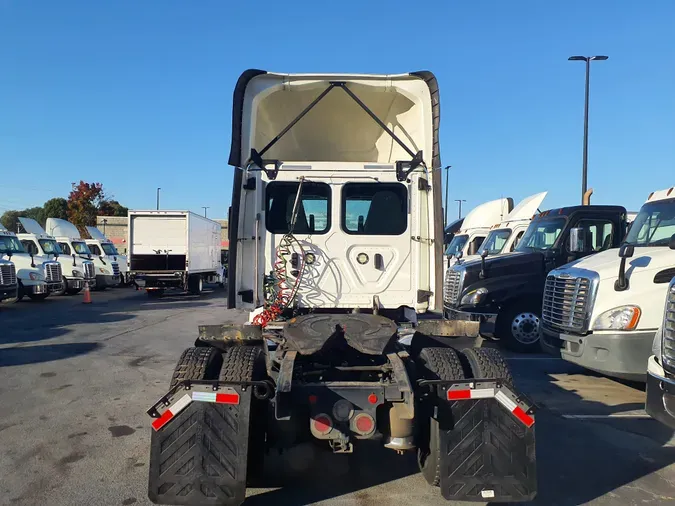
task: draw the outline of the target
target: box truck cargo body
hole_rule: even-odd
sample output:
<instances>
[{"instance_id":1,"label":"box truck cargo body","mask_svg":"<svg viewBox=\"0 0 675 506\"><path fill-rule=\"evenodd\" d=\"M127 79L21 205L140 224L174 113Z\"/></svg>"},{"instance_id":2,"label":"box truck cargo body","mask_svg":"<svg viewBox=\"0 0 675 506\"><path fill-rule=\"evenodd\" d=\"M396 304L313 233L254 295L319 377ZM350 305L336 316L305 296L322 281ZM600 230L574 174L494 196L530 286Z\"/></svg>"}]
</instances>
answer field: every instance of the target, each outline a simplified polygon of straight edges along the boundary
<instances>
[{"instance_id":1,"label":"box truck cargo body","mask_svg":"<svg viewBox=\"0 0 675 506\"><path fill-rule=\"evenodd\" d=\"M149 292L160 293L166 288L181 288L194 293L200 293L204 282L213 282L222 283L222 268L220 256L221 244L221 225L217 222L188 211L129 211L129 268L134 277L145 280L146 288Z\"/></svg>"}]
</instances>

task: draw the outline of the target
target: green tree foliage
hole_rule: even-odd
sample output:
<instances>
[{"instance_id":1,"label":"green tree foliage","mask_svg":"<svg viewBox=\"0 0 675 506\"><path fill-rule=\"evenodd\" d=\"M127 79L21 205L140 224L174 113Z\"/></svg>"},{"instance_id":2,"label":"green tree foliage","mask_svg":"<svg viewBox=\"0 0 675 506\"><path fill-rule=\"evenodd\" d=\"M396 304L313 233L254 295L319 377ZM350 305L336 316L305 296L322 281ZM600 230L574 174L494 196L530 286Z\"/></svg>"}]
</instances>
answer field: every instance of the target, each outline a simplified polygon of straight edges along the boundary
<instances>
[{"instance_id":1,"label":"green tree foliage","mask_svg":"<svg viewBox=\"0 0 675 506\"><path fill-rule=\"evenodd\" d=\"M7 210L9 211L4 212L0 219L0 223L7 229L14 232L17 232L17 228L18 218L23 215L21 211L11 210Z\"/></svg>"},{"instance_id":2,"label":"green tree foliage","mask_svg":"<svg viewBox=\"0 0 675 506\"><path fill-rule=\"evenodd\" d=\"M68 201L64 198L59 197L48 200L44 205L44 212L45 218L51 218L68 219Z\"/></svg>"},{"instance_id":3,"label":"green tree foliage","mask_svg":"<svg viewBox=\"0 0 675 506\"><path fill-rule=\"evenodd\" d=\"M105 200L100 203L98 211L98 216L111 216L126 217L128 214L128 208L121 205L118 201L114 200Z\"/></svg>"}]
</instances>

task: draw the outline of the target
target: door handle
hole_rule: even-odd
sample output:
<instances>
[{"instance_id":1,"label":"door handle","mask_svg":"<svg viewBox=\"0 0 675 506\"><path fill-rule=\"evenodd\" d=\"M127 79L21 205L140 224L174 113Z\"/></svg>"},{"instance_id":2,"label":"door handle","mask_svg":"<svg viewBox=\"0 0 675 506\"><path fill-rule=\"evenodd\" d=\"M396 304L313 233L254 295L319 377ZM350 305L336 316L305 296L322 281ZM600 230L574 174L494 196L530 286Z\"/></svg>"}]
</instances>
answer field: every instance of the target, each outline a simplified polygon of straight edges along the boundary
<instances>
[{"instance_id":1,"label":"door handle","mask_svg":"<svg viewBox=\"0 0 675 506\"><path fill-rule=\"evenodd\" d=\"M374 257L374 265L377 270L383 270L384 266L383 256L381 254L377 253Z\"/></svg>"}]
</instances>

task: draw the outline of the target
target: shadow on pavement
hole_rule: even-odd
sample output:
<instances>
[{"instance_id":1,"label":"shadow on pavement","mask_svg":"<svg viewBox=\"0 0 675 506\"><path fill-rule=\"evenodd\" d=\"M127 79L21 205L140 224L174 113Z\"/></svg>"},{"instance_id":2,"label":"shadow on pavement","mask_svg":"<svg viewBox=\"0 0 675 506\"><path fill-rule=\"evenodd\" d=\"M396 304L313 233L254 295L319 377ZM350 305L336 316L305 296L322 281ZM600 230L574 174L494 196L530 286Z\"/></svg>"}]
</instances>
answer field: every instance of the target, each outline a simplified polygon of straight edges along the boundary
<instances>
[{"instance_id":1,"label":"shadow on pavement","mask_svg":"<svg viewBox=\"0 0 675 506\"><path fill-rule=\"evenodd\" d=\"M354 449L354 454L335 454L314 444L303 444L266 463L266 474L271 475L266 486L278 486L275 480L282 476L283 487L249 496L243 506L268 505L281 504L291 506L297 506L310 504L356 492L407 477L418 473L415 453L407 453L401 456L375 442L364 441ZM301 467L296 473L288 470Z\"/></svg>"},{"instance_id":2,"label":"shadow on pavement","mask_svg":"<svg viewBox=\"0 0 675 506\"><path fill-rule=\"evenodd\" d=\"M73 343L46 345L42 345L14 348L6 348L0 351L0 367L14 366L54 361L68 358L92 352L102 346L98 343L90 343Z\"/></svg>"}]
</instances>

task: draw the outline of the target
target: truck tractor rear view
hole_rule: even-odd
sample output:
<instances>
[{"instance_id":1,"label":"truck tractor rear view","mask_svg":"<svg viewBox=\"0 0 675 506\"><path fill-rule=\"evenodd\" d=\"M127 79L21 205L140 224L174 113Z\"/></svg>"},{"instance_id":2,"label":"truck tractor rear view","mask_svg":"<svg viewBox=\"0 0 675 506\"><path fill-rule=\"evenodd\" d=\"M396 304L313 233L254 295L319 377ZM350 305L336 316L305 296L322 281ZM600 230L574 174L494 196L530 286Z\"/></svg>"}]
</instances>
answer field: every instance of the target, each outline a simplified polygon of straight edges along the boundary
<instances>
[{"instance_id":1,"label":"truck tractor rear view","mask_svg":"<svg viewBox=\"0 0 675 506\"><path fill-rule=\"evenodd\" d=\"M392 451L392 466L397 452L416 452L422 476L447 499L506 502L532 500L536 493L536 476L533 404L515 391L509 367L497 351L472 347L478 323L442 320L443 242L439 144L440 104L436 79L429 71L397 75L289 75L250 70L241 75L234 92L231 165L236 167L229 220L228 307L249 310L248 324L201 325L195 345L182 353L165 394L147 412L152 417L149 498L157 504L242 504L248 485L265 486L264 464L267 454L311 441L335 453L358 453L366 440L377 440Z\"/></svg>"}]
</instances>

